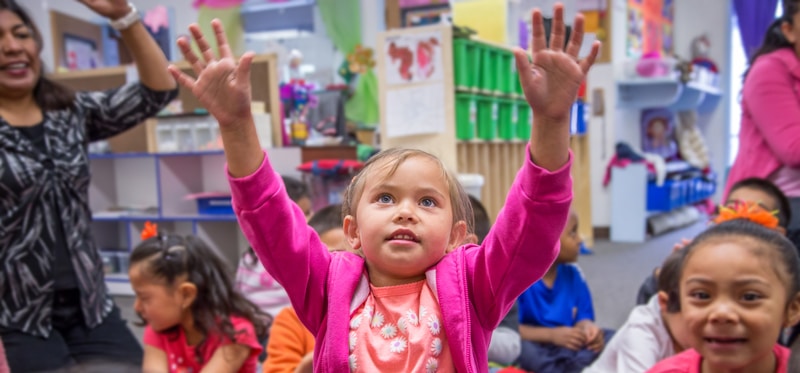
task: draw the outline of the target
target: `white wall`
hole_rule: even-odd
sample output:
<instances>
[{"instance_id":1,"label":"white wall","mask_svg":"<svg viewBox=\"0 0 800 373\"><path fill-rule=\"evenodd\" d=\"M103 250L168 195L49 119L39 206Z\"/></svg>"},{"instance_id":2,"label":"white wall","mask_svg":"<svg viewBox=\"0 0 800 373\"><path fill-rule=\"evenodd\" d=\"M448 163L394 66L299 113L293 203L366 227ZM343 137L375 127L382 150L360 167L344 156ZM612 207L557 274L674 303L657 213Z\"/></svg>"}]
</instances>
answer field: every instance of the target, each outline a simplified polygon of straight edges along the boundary
<instances>
[{"instance_id":1,"label":"white wall","mask_svg":"<svg viewBox=\"0 0 800 373\"><path fill-rule=\"evenodd\" d=\"M625 58L625 0L612 0L613 24L611 34L614 39L612 57L613 65L596 65L590 73L587 85L590 93L595 87L605 90L605 115L601 117L592 117L589 126L592 162L592 201L593 225L597 227L606 227L610 225L611 210L610 191L602 186L602 182L608 160L613 155L615 143L620 140L628 141L635 148L639 148L639 112L616 109L616 87L614 81L621 73L622 64ZM717 1L675 0L674 9L674 33L675 53L683 58L689 58L692 38L707 32L712 46L710 56L717 64L720 70L721 88L723 95L729 95L729 82L726 78L729 69L730 39L730 1ZM706 138L712 158L712 166L718 175L718 184L721 188L727 165L728 149L728 99L723 99L715 111L709 115L699 118L698 123ZM606 158L601 158L604 146ZM606 132L604 137L602 132L604 127Z\"/></svg>"}]
</instances>

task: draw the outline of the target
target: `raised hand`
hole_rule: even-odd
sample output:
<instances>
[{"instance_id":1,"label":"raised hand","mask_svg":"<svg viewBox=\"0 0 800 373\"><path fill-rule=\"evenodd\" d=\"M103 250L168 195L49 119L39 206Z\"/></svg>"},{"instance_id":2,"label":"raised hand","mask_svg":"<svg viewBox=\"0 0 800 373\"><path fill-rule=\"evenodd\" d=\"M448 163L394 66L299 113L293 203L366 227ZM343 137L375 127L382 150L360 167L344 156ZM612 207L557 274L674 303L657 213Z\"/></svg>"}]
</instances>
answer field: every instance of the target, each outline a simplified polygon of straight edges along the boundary
<instances>
[{"instance_id":1,"label":"raised hand","mask_svg":"<svg viewBox=\"0 0 800 373\"><path fill-rule=\"evenodd\" d=\"M540 9L534 9L532 16L532 53L530 60L527 52L518 48L514 50L520 81L527 101L533 110L535 116L554 121L561 121L568 117L580 86L598 54L600 43L594 42L590 54L582 59L577 58L583 39L583 16L579 14L575 18L569 43L564 48L565 28L563 17L564 7L558 2L554 7L554 16L551 31L549 47L546 41L543 18Z\"/></svg>"},{"instance_id":2,"label":"raised hand","mask_svg":"<svg viewBox=\"0 0 800 373\"><path fill-rule=\"evenodd\" d=\"M115 20L123 17L130 12L131 8L127 0L77 0L98 14L112 20Z\"/></svg>"},{"instance_id":3,"label":"raised hand","mask_svg":"<svg viewBox=\"0 0 800 373\"><path fill-rule=\"evenodd\" d=\"M180 37L177 43L184 57L188 61L198 78L194 78L184 73L173 65L169 65L169 70L179 84L191 90L202 104L217 120L221 128L252 120L251 111L251 95L250 68L254 55L249 52L244 54L237 62L232 53L227 41L221 22L215 18L212 23L220 58L216 58L209 44L198 25L192 24L189 28L191 34L198 46L203 58L202 60L193 52L186 37Z\"/></svg>"}]
</instances>

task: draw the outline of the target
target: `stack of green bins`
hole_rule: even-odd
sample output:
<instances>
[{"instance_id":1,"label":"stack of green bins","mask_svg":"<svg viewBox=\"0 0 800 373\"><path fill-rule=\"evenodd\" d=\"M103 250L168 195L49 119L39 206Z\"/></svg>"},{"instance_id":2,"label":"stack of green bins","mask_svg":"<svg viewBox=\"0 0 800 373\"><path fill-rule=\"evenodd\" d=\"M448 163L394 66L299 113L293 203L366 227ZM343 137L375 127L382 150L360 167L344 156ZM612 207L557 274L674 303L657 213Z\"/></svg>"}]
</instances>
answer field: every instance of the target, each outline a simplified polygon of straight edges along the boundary
<instances>
[{"instance_id":1,"label":"stack of green bins","mask_svg":"<svg viewBox=\"0 0 800 373\"><path fill-rule=\"evenodd\" d=\"M453 43L454 75L454 83L457 90L466 91L477 91L479 87L479 83L481 60L481 48L473 41L466 39L456 38Z\"/></svg>"},{"instance_id":2,"label":"stack of green bins","mask_svg":"<svg viewBox=\"0 0 800 373\"><path fill-rule=\"evenodd\" d=\"M517 107L517 118L516 131L518 139L526 141L530 139L532 118L532 112L526 100L516 100L515 103Z\"/></svg>"},{"instance_id":3,"label":"stack of green bins","mask_svg":"<svg viewBox=\"0 0 800 373\"><path fill-rule=\"evenodd\" d=\"M458 140L465 141L469 141L474 140L477 134L477 120L478 104L475 96L467 93L456 93L456 136Z\"/></svg>"},{"instance_id":4,"label":"stack of green bins","mask_svg":"<svg viewBox=\"0 0 800 373\"><path fill-rule=\"evenodd\" d=\"M477 96L478 106L478 120L477 125L479 138L485 141L490 141L495 140L497 136L498 112L498 106L496 101L493 97Z\"/></svg>"},{"instance_id":5,"label":"stack of green bins","mask_svg":"<svg viewBox=\"0 0 800 373\"><path fill-rule=\"evenodd\" d=\"M516 130L516 125L514 116L516 115L517 107L515 101L503 98L496 99L498 106L498 137L503 140L509 141L515 139L517 135Z\"/></svg>"}]
</instances>

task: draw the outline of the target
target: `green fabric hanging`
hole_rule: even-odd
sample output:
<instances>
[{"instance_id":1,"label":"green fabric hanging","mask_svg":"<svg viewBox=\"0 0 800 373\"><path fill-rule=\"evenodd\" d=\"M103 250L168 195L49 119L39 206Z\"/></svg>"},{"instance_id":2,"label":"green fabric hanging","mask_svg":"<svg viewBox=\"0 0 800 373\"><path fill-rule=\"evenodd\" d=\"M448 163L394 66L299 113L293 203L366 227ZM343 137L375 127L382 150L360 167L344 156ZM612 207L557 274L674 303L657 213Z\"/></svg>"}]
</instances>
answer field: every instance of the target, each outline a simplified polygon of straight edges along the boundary
<instances>
[{"instance_id":1,"label":"green fabric hanging","mask_svg":"<svg viewBox=\"0 0 800 373\"><path fill-rule=\"evenodd\" d=\"M366 73L359 76L352 96L345 104L345 112L348 119L371 127L379 122L378 84L376 75L374 73L373 69L369 69Z\"/></svg>"},{"instance_id":2,"label":"green fabric hanging","mask_svg":"<svg viewBox=\"0 0 800 373\"><path fill-rule=\"evenodd\" d=\"M361 13L359 0L317 0L317 4L328 36L336 47L346 55L353 51L356 45L361 42Z\"/></svg>"},{"instance_id":3,"label":"green fabric hanging","mask_svg":"<svg viewBox=\"0 0 800 373\"><path fill-rule=\"evenodd\" d=\"M240 55L244 53L244 34L241 16L241 6L234 6L227 8L212 8L204 5L199 7L198 12L198 18L197 22L206 39L209 43L215 55L218 55L217 47L213 30L211 26L211 22L214 18L218 18L222 22L229 45L234 55ZM199 49L192 38L191 46L194 52L200 57Z\"/></svg>"},{"instance_id":4,"label":"green fabric hanging","mask_svg":"<svg viewBox=\"0 0 800 373\"><path fill-rule=\"evenodd\" d=\"M359 0L316 0L328 36L336 47L346 56L353 52L356 46L361 43L361 13ZM379 122L379 112L377 78L370 68L366 73L360 75L357 79L356 85L352 97L345 103L345 114L349 120L369 126L373 126Z\"/></svg>"}]
</instances>

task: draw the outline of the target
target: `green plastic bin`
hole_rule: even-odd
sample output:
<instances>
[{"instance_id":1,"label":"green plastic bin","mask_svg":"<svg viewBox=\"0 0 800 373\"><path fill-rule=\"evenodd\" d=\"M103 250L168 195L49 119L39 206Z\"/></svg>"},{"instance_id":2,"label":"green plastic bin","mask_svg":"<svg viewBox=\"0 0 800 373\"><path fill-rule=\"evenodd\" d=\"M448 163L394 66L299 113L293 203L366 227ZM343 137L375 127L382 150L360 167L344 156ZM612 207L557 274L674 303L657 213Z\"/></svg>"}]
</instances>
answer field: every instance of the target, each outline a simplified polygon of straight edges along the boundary
<instances>
[{"instance_id":1,"label":"green plastic bin","mask_svg":"<svg viewBox=\"0 0 800 373\"><path fill-rule=\"evenodd\" d=\"M527 141L530 139L532 119L532 111L526 100L516 100L517 114L517 121L516 130L517 138L521 140Z\"/></svg>"},{"instance_id":2,"label":"green plastic bin","mask_svg":"<svg viewBox=\"0 0 800 373\"><path fill-rule=\"evenodd\" d=\"M498 103L493 97L479 96L477 100L478 102L478 119L477 126L479 138L486 141L491 141L497 139L497 131L499 111Z\"/></svg>"},{"instance_id":3,"label":"green plastic bin","mask_svg":"<svg viewBox=\"0 0 800 373\"><path fill-rule=\"evenodd\" d=\"M498 64L496 69L497 81L494 94L510 95L513 93L512 76L514 68L512 68L514 60L513 55L510 51L503 49L497 49L497 58Z\"/></svg>"},{"instance_id":4,"label":"green plastic bin","mask_svg":"<svg viewBox=\"0 0 800 373\"><path fill-rule=\"evenodd\" d=\"M519 116L516 114L517 106L514 101L507 99L497 99L498 107L498 137L503 140L513 140L516 136L516 125L514 116Z\"/></svg>"},{"instance_id":5,"label":"green plastic bin","mask_svg":"<svg viewBox=\"0 0 800 373\"><path fill-rule=\"evenodd\" d=\"M480 53L476 43L467 39L458 38L453 40L454 78L454 83L457 90L476 90L479 84L478 79L480 72Z\"/></svg>"},{"instance_id":6,"label":"green plastic bin","mask_svg":"<svg viewBox=\"0 0 800 373\"><path fill-rule=\"evenodd\" d=\"M497 75L496 71L498 63L498 50L495 48L486 44L477 44L477 46L480 50L480 76L479 89L480 93L488 95L495 93L497 86Z\"/></svg>"},{"instance_id":7,"label":"green plastic bin","mask_svg":"<svg viewBox=\"0 0 800 373\"><path fill-rule=\"evenodd\" d=\"M475 95L464 93L456 93L456 135L458 140L465 141L469 141L474 140L477 134L477 121L478 103Z\"/></svg>"}]
</instances>

